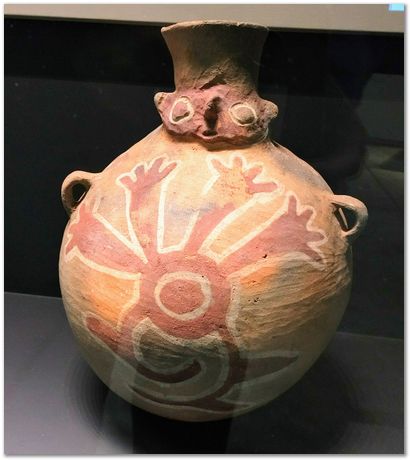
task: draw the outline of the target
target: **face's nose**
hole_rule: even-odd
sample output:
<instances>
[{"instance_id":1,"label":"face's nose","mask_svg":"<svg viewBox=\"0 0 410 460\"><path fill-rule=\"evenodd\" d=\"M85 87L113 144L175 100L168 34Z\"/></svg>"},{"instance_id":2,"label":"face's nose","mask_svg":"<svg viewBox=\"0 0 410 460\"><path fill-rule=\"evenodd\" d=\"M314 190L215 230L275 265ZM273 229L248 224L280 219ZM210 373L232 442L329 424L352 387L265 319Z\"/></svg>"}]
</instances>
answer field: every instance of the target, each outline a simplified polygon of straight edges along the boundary
<instances>
[{"instance_id":1,"label":"face's nose","mask_svg":"<svg viewBox=\"0 0 410 460\"><path fill-rule=\"evenodd\" d=\"M220 104L221 100L220 97L214 97L208 102L204 113L204 117L207 128L203 134L207 136L212 136L217 134L216 128L218 119L218 115L220 110Z\"/></svg>"}]
</instances>

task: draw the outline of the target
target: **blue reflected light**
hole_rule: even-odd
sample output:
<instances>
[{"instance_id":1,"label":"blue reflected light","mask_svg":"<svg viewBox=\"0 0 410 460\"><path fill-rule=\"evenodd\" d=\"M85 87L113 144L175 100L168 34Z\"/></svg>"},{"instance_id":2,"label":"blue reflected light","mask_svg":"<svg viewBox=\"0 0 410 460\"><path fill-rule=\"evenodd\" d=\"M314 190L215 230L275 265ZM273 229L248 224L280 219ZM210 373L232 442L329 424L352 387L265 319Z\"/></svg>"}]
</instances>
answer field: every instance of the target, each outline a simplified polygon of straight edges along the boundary
<instances>
[{"instance_id":1,"label":"blue reflected light","mask_svg":"<svg viewBox=\"0 0 410 460\"><path fill-rule=\"evenodd\" d=\"M405 8L405 4L399 3L392 3L394 4L389 4L389 11L402 12L404 12Z\"/></svg>"}]
</instances>

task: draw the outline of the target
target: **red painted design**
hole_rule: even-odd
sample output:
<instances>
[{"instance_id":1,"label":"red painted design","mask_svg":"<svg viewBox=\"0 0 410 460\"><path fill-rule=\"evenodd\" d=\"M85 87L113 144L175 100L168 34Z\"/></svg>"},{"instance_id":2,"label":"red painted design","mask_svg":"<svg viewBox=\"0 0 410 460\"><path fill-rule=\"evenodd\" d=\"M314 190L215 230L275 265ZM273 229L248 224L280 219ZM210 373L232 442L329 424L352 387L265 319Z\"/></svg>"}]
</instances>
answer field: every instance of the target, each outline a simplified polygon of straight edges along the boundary
<instances>
[{"instance_id":1,"label":"red painted design","mask_svg":"<svg viewBox=\"0 0 410 460\"><path fill-rule=\"evenodd\" d=\"M253 183L254 179L260 174L262 173L262 167L258 166L252 167L246 170L243 170L243 161L241 157L238 156L233 159L233 167L229 167L225 165L217 159L212 160L212 164L219 173L221 178L226 182L229 183L229 178L233 176L233 178L239 179L239 182L243 182L244 187L247 193L252 194L263 192L272 192L276 190L277 186L274 182L262 183Z\"/></svg>"},{"instance_id":2,"label":"red painted design","mask_svg":"<svg viewBox=\"0 0 410 460\"><path fill-rule=\"evenodd\" d=\"M109 268L130 273L137 273L143 269L143 263L140 258L129 248L122 242L115 237L100 221L96 219L90 207L83 204L78 207L78 222L73 222L70 226L69 232L71 237L65 249L66 255L77 246L83 256L97 264L107 267L107 261L109 261Z\"/></svg>"},{"instance_id":3,"label":"red painted design","mask_svg":"<svg viewBox=\"0 0 410 460\"><path fill-rule=\"evenodd\" d=\"M184 339L198 339L217 332L229 355L228 374L225 380L213 394L188 402L179 402L154 397L133 386L134 391L148 399L168 405L182 405L219 411L229 411L235 408L234 404L224 402L218 399L229 391L233 385L244 380L250 369L255 376L272 372L272 363L276 363L277 370L290 364L297 358L267 358L253 359L251 364L240 355L236 340L227 326L227 318L232 299L232 288L229 275L269 255L278 255L297 251L316 261L322 260L319 252L313 249L309 243L322 241L323 236L320 232L308 229L313 210L298 211L297 198L292 195L288 198L286 210L265 229L220 263L197 252L207 237L216 226L236 208L232 203L212 210L198 218L184 249L167 253L159 253L157 245L157 218L159 194L152 194L152 189L176 167L174 161L163 166L165 158L158 158L149 168L139 165L134 169L135 178L126 175L121 177L121 183L131 194L131 216L136 235L143 240L142 244L148 263L144 264L128 247L105 228L83 203L78 210L79 222L71 224L69 230L71 238L66 248L67 254L76 246L85 257L106 267L140 274L140 295L138 303L123 315L115 328L94 316L88 316L85 323L91 332L144 376L155 381L173 383L185 381L202 371L199 361L195 361L184 370L171 375L153 372L136 359L133 347L133 332L141 321L148 317L160 330L171 336ZM242 180L242 186L250 197L256 193L274 191L278 186L273 182L255 184L254 179L263 171L259 166L244 170L242 158L236 157L231 168L215 159L213 165L220 175L219 180L228 181L232 175ZM155 209L151 223L139 222L138 213L149 194L149 209ZM177 272L187 272L192 274L193 279L174 279L161 285L161 279L165 276ZM208 300L197 279L199 274L210 293ZM191 315L207 301L205 310L197 315Z\"/></svg>"},{"instance_id":4,"label":"red painted design","mask_svg":"<svg viewBox=\"0 0 410 460\"><path fill-rule=\"evenodd\" d=\"M176 167L177 163L173 162L169 163L161 170L165 158L157 158L149 168L145 169L143 164L137 165L133 171L135 177L135 181L131 175L124 175L119 179L124 188L128 190L131 194L131 200L130 211L136 232L143 248L147 258L151 257L155 257L157 245L158 206L154 207L150 205L150 193L154 186L158 184ZM142 220L138 211L145 208L150 209L149 219Z\"/></svg>"},{"instance_id":5,"label":"red painted design","mask_svg":"<svg viewBox=\"0 0 410 460\"><path fill-rule=\"evenodd\" d=\"M314 261L320 263L322 260L322 255L318 251L311 248L310 244L319 242L323 240L323 236L320 232L309 230L307 226L313 214L313 210L308 209L298 214L297 207L297 201L295 195L290 195L288 199L287 210L262 231L239 250L224 259L219 269L224 273L228 274L252 263L268 255L272 256L296 252L304 254Z\"/></svg>"},{"instance_id":6,"label":"red painted design","mask_svg":"<svg viewBox=\"0 0 410 460\"><path fill-rule=\"evenodd\" d=\"M183 280L176 280L165 284L160 294L160 299L169 310L178 314L183 314L191 312L197 309L206 300L198 282L193 281Z\"/></svg>"}]
</instances>

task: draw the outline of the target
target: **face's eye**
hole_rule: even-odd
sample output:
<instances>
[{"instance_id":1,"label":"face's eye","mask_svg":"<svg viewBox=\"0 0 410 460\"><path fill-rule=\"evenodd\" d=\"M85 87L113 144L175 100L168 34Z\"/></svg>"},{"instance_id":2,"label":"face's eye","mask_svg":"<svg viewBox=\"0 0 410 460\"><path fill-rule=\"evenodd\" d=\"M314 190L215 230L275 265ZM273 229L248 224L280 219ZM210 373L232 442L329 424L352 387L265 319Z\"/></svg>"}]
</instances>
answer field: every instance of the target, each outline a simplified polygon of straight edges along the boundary
<instances>
[{"instance_id":1,"label":"face's eye","mask_svg":"<svg viewBox=\"0 0 410 460\"><path fill-rule=\"evenodd\" d=\"M176 124L186 121L192 118L194 111L193 107L188 97L183 96L174 101L169 114L169 119L171 123Z\"/></svg>"},{"instance_id":2,"label":"face's eye","mask_svg":"<svg viewBox=\"0 0 410 460\"><path fill-rule=\"evenodd\" d=\"M232 120L235 123L242 126L247 125L254 123L257 119L257 115L255 109L247 104L241 103L235 103L230 107L229 112Z\"/></svg>"}]
</instances>

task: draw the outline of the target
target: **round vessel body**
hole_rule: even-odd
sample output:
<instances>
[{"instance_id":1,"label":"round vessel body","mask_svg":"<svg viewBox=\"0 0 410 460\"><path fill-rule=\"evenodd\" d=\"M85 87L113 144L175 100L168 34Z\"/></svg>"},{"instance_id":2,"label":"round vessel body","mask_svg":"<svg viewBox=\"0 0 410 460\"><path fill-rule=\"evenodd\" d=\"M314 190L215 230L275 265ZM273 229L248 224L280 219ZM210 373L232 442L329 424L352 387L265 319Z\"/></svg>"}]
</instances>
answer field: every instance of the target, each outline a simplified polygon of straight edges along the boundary
<instances>
[{"instance_id":1,"label":"round vessel body","mask_svg":"<svg viewBox=\"0 0 410 460\"><path fill-rule=\"evenodd\" d=\"M161 127L114 160L103 172L92 176L90 190L72 214L64 235L60 258L60 283L67 316L85 357L99 377L115 392L134 405L159 415L181 420L200 421L220 419L244 413L272 400L296 382L318 357L336 330L348 301L351 278L350 247L344 233L342 219L332 201L332 192L321 177L309 166L283 147L266 139L248 147L211 151L198 142L180 142Z\"/></svg>"},{"instance_id":2,"label":"round vessel body","mask_svg":"<svg viewBox=\"0 0 410 460\"><path fill-rule=\"evenodd\" d=\"M161 29L174 60L175 92L157 94L154 100L163 124L116 159L101 173L72 172L62 185L62 201L70 216L60 251L60 286L70 325L87 361L105 384L130 403L158 415L184 421L217 420L245 413L270 401L292 386L318 358L337 328L348 301L351 281L351 243L366 224L367 212L363 203L351 197L334 195L321 176L287 149L269 140L268 125L279 111L274 103L259 98L256 89L258 63L267 28L242 23L208 22L182 23ZM80 183L87 191L79 201L74 200L73 189ZM343 208L353 211L355 222L347 229Z\"/></svg>"}]
</instances>

